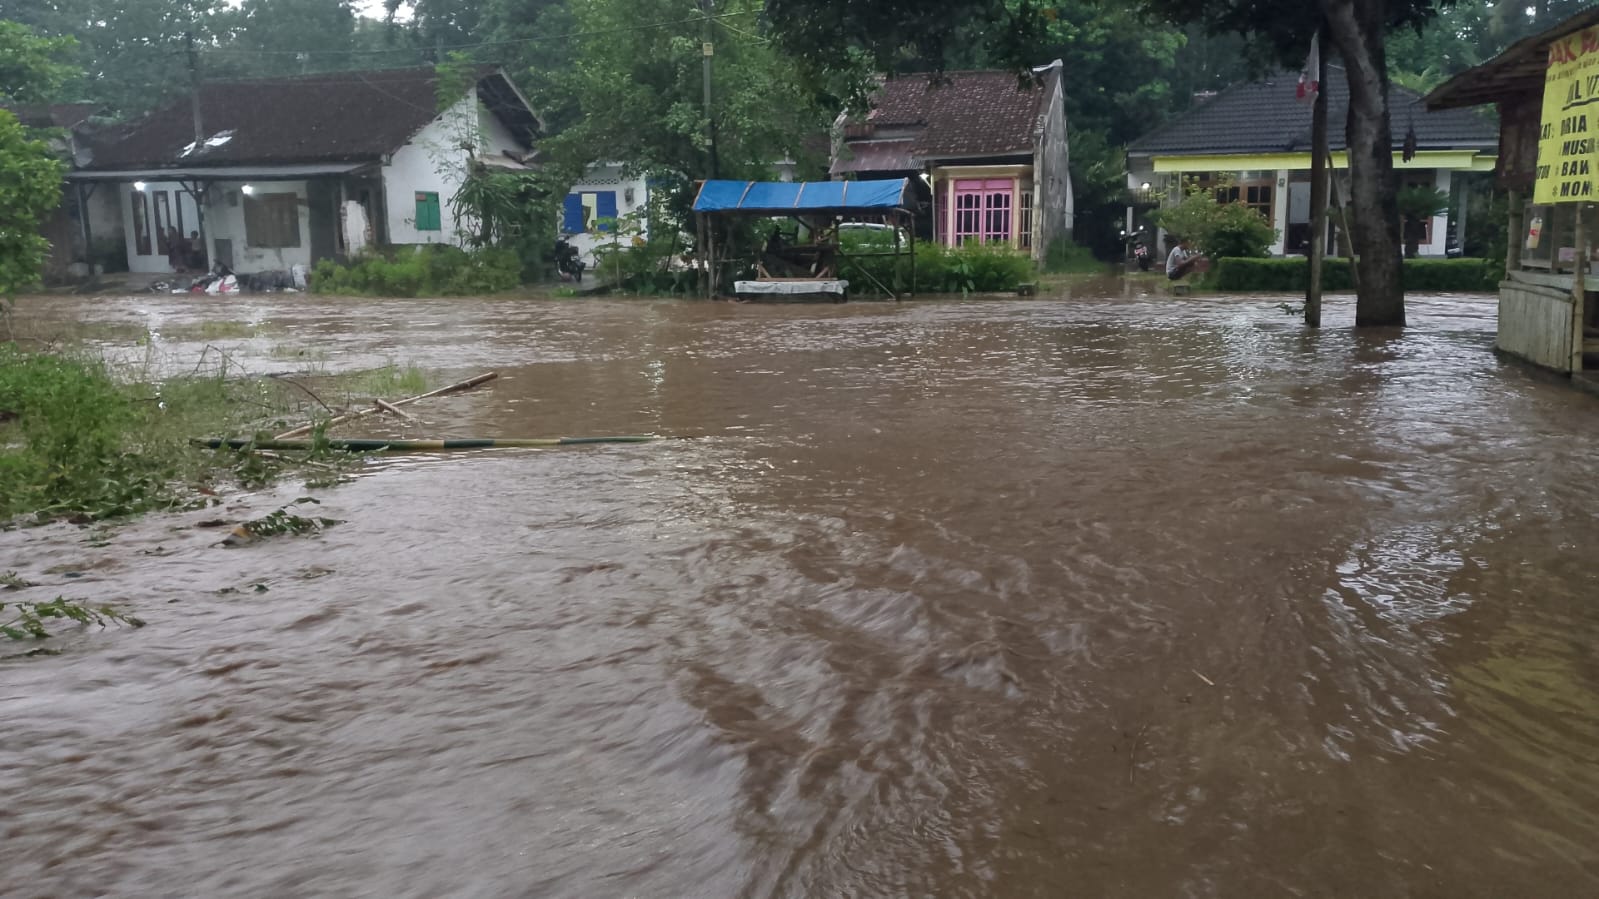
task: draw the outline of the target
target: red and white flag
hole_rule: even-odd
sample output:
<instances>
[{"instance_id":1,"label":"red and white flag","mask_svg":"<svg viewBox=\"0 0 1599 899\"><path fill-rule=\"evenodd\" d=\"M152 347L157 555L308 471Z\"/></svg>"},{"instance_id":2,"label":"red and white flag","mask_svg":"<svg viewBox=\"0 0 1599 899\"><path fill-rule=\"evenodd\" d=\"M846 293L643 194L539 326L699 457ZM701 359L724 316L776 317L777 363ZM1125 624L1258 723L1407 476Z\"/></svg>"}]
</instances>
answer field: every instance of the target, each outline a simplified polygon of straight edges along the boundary
<instances>
[{"instance_id":1,"label":"red and white flag","mask_svg":"<svg viewBox=\"0 0 1599 899\"><path fill-rule=\"evenodd\" d=\"M1313 38L1306 63L1299 75L1296 94L1298 100L1305 103L1314 104L1321 87L1319 77L1320 69L1319 46L1319 31Z\"/></svg>"}]
</instances>

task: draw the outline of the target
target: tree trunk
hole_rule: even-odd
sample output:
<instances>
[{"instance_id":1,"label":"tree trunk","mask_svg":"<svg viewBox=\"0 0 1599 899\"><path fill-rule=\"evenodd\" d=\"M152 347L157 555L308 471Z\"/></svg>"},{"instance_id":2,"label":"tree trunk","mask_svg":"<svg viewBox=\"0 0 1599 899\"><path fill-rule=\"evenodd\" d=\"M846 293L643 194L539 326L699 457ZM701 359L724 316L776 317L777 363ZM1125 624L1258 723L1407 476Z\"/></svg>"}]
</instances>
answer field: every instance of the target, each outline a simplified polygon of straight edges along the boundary
<instances>
[{"instance_id":1,"label":"tree trunk","mask_svg":"<svg viewBox=\"0 0 1599 899\"><path fill-rule=\"evenodd\" d=\"M1393 164L1384 37L1385 0L1320 0L1332 39L1345 65L1350 93L1346 140L1350 163L1350 202L1353 218L1351 239L1358 258L1356 326L1401 326L1406 323L1401 275L1401 238Z\"/></svg>"}]
</instances>

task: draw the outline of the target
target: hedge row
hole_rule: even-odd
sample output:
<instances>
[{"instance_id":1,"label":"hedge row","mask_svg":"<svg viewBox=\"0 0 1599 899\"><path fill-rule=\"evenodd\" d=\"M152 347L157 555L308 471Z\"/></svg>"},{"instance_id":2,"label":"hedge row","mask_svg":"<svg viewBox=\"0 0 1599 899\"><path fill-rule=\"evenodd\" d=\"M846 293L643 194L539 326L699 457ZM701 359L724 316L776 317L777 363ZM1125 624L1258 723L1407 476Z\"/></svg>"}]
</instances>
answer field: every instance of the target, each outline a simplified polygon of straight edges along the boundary
<instances>
[{"instance_id":1,"label":"hedge row","mask_svg":"<svg viewBox=\"0 0 1599 899\"><path fill-rule=\"evenodd\" d=\"M1282 258L1220 258L1206 277L1206 287L1220 291L1261 292L1301 292L1309 286L1309 260L1303 256ZM1404 285L1407 290L1449 292L1491 292L1496 290L1503 273L1502 264L1487 259L1406 259L1403 264ZM1348 291L1354 288L1350 259L1344 258L1326 258L1323 267L1323 288L1329 291Z\"/></svg>"}]
</instances>

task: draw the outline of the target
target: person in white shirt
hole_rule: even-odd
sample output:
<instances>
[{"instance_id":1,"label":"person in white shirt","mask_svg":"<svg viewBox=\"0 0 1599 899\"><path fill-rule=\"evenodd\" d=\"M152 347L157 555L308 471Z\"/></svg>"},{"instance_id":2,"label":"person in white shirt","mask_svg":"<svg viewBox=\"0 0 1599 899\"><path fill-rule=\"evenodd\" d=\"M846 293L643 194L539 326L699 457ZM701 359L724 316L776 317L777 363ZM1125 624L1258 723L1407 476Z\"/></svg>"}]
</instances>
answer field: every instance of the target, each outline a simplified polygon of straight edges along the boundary
<instances>
[{"instance_id":1,"label":"person in white shirt","mask_svg":"<svg viewBox=\"0 0 1599 899\"><path fill-rule=\"evenodd\" d=\"M1166 264L1166 273L1169 280L1179 280L1196 269L1203 271L1203 264L1208 258L1193 250L1189 239L1183 237L1169 255Z\"/></svg>"}]
</instances>

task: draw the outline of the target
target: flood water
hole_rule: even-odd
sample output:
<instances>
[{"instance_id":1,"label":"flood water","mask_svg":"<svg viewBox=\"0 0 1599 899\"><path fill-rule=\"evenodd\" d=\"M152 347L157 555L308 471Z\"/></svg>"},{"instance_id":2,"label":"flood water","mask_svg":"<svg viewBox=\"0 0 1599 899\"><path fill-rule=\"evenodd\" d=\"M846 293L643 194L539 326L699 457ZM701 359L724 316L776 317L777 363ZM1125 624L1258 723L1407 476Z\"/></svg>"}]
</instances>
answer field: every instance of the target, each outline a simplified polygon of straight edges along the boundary
<instances>
[{"instance_id":1,"label":"flood water","mask_svg":"<svg viewBox=\"0 0 1599 899\"><path fill-rule=\"evenodd\" d=\"M666 435L656 444L407 456L375 463L351 484L313 492L342 524L319 536L219 549L206 512L151 517L100 537L69 525L0 533L0 565L45 585L0 599L66 596L125 605L149 626L70 635L57 656L0 659L0 893L7 896L782 897L997 896L1580 896L1599 888L1599 401L1492 355L1492 298L1412 297L1409 330L1354 334L1350 299L1333 300L1322 333L1308 333L1270 299L1178 300L1105 285L1057 299L792 306L640 301L59 298L23 301L18 329L108 323L150 329L148 347L106 336L100 345L182 371L212 342L255 372L291 370L304 355L331 369L414 362L442 383L496 368L502 378L470 393L414 405L414 436ZM224 514L243 521L303 493L292 484L230 500ZM162 337L209 320L249 321L260 333L211 341Z\"/></svg>"}]
</instances>

